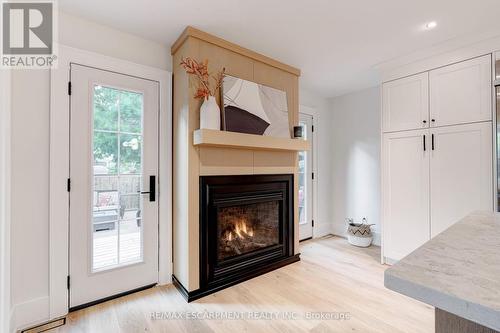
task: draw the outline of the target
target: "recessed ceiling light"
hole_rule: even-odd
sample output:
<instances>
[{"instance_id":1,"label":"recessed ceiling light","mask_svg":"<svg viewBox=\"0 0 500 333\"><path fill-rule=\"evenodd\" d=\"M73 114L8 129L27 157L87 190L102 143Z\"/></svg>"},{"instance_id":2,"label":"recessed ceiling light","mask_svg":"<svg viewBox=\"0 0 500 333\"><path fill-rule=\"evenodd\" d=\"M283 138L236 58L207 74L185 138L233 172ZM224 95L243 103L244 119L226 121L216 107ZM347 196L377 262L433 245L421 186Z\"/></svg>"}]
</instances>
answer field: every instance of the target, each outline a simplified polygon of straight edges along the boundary
<instances>
[{"instance_id":1,"label":"recessed ceiling light","mask_svg":"<svg viewBox=\"0 0 500 333\"><path fill-rule=\"evenodd\" d=\"M425 24L425 29L427 30L431 30L435 28L436 28L437 24L437 22L435 21L431 21Z\"/></svg>"}]
</instances>

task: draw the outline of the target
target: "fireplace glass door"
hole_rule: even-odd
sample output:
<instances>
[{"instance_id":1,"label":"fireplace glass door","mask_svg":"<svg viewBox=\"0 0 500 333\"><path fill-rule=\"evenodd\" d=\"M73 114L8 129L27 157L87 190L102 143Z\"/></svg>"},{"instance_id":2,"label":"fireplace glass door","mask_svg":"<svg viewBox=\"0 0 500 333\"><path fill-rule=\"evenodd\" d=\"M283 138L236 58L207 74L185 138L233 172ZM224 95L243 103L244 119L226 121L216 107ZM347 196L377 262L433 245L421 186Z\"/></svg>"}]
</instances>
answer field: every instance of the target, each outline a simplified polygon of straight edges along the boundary
<instances>
[{"instance_id":1,"label":"fireplace glass door","mask_svg":"<svg viewBox=\"0 0 500 333\"><path fill-rule=\"evenodd\" d=\"M279 244L280 238L279 236L280 226L279 214L280 210L279 200L259 203L225 207L219 207L217 211L218 235L218 262L229 258L251 252L260 249Z\"/></svg>"}]
</instances>

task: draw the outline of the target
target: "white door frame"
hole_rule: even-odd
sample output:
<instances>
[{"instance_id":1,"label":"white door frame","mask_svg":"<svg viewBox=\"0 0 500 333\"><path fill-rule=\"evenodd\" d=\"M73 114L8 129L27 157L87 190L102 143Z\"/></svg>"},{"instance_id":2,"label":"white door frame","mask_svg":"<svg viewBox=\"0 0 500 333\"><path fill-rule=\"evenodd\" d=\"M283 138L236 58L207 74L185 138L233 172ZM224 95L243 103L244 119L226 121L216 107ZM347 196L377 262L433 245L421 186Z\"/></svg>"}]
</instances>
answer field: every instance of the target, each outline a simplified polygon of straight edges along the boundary
<instances>
[{"instance_id":1,"label":"white door frame","mask_svg":"<svg viewBox=\"0 0 500 333\"><path fill-rule=\"evenodd\" d=\"M11 107L10 103L11 97L11 70L7 69L1 69L0 72L0 296L0 331L5 332L10 332L10 326L11 312L10 305L11 301L10 292L10 196L10 183L11 179L10 170L11 160L10 149Z\"/></svg>"},{"instance_id":2,"label":"white door frame","mask_svg":"<svg viewBox=\"0 0 500 333\"><path fill-rule=\"evenodd\" d=\"M65 46L59 44L58 67L51 70L50 93L50 144L49 239L49 296L50 302L49 319L54 319L66 315L69 307L68 300L67 277L69 273L69 194L67 190L67 180L69 176L69 143L70 131L68 83L70 78L70 64L73 63L152 80L159 82L160 90L159 173L158 177L159 187L158 191L159 217L159 262L158 285L171 283L172 265L171 241L172 237L172 146L171 73L167 71Z\"/></svg>"},{"instance_id":3,"label":"white door frame","mask_svg":"<svg viewBox=\"0 0 500 333\"><path fill-rule=\"evenodd\" d=\"M496 61L500 60L500 51L492 53L491 69L492 89L491 95L492 103L492 127L493 125L492 134L492 138L493 146L492 144L493 164L493 186L492 188L493 210L498 213L498 164L497 166L498 158L497 153L499 144L497 138L497 121L500 121L497 117L497 108L498 108L497 101L497 93L495 84L496 78ZM497 74L500 75L500 73Z\"/></svg>"},{"instance_id":4,"label":"white door frame","mask_svg":"<svg viewBox=\"0 0 500 333\"><path fill-rule=\"evenodd\" d=\"M313 239L319 236L322 236L321 232L319 231L317 218L318 206L317 207L318 189L317 182L320 176L317 169L318 163L318 142L317 137L318 126L316 126L317 120L319 115L315 108L303 105L299 105L299 114L301 113L312 117L312 122L313 126L312 135L312 170L314 177L311 182L312 186L312 195L313 205L311 217L314 222L312 233L312 237Z\"/></svg>"}]
</instances>

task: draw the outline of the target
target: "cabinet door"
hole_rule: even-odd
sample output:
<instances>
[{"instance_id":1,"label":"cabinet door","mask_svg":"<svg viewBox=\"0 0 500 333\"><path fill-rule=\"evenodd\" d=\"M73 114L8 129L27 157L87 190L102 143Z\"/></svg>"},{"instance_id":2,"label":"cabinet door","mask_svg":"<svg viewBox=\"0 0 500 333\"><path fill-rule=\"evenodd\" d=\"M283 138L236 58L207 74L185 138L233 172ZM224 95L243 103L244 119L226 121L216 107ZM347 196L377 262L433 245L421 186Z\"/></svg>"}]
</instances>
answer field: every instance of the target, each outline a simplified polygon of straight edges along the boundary
<instances>
[{"instance_id":1,"label":"cabinet door","mask_svg":"<svg viewBox=\"0 0 500 333\"><path fill-rule=\"evenodd\" d=\"M384 256L393 260L399 260L427 241L430 236L429 209L429 165L430 145L429 130L416 130L384 134L383 143L382 177L383 211L383 250ZM424 151L424 139L426 147Z\"/></svg>"},{"instance_id":2,"label":"cabinet door","mask_svg":"<svg viewBox=\"0 0 500 333\"><path fill-rule=\"evenodd\" d=\"M492 143L492 126L490 122L485 122L432 129L430 134L434 136L434 150L431 149L431 237L435 236L471 212L477 210L493 210L493 204Z\"/></svg>"},{"instance_id":3,"label":"cabinet door","mask_svg":"<svg viewBox=\"0 0 500 333\"><path fill-rule=\"evenodd\" d=\"M388 132L404 130L419 129L428 127L429 123L428 104L428 73L423 73L389 82L383 84L383 131Z\"/></svg>"},{"instance_id":4,"label":"cabinet door","mask_svg":"<svg viewBox=\"0 0 500 333\"><path fill-rule=\"evenodd\" d=\"M492 120L491 95L492 88L491 77L491 57L488 55L437 69L430 72L430 110L431 126L441 126Z\"/></svg>"}]
</instances>

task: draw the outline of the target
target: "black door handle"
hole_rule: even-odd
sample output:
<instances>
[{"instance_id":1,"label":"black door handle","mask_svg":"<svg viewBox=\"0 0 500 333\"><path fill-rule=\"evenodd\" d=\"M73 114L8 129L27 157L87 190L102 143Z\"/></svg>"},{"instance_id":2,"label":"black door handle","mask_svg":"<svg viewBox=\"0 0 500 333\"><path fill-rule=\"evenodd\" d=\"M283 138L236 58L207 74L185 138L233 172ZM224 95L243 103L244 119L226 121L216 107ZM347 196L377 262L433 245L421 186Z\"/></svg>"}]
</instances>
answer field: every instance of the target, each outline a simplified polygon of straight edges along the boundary
<instances>
[{"instance_id":1,"label":"black door handle","mask_svg":"<svg viewBox=\"0 0 500 333\"><path fill-rule=\"evenodd\" d=\"M426 151L426 135L423 135L423 150Z\"/></svg>"},{"instance_id":2,"label":"black door handle","mask_svg":"<svg viewBox=\"0 0 500 333\"><path fill-rule=\"evenodd\" d=\"M434 134L432 134L431 137L431 149L434 150Z\"/></svg>"},{"instance_id":3,"label":"black door handle","mask_svg":"<svg viewBox=\"0 0 500 333\"><path fill-rule=\"evenodd\" d=\"M149 175L149 191L139 191L140 194L149 194L149 201L151 202L155 202L156 198L156 177L155 175L151 175L150 177Z\"/></svg>"}]
</instances>

